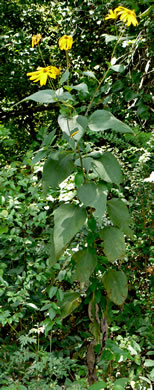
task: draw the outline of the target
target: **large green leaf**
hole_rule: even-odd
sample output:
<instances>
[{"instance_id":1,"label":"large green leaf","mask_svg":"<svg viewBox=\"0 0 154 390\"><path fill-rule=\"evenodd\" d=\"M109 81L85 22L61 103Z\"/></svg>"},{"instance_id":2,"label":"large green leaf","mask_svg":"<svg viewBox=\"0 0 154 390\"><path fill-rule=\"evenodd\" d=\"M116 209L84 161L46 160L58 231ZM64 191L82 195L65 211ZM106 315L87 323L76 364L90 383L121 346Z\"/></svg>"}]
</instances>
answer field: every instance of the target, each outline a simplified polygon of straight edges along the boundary
<instances>
[{"instance_id":1,"label":"large green leaf","mask_svg":"<svg viewBox=\"0 0 154 390\"><path fill-rule=\"evenodd\" d=\"M132 234L131 230L129 226L131 223L131 218L126 205L121 199L115 198L113 198L107 202L108 209L108 213L111 219L115 226L119 227L126 235L132 236Z\"/></svg>"},{"instance_id":2,"label":"large green leaf","mask_svg":"<svg viewBox=\"0 0 154 390\"><path fill-rule=\"evenodd\" d=\"M84 169L85 169L88 173L91 168L93 160L93 158L89 157L83 157L83 160L82 161ZM81 162L79 158L75 161L75 165L82 167L81 166Z\"/></svg>"},{"instance_id":3,"label":"large green leaf","mask_svg":"<svg viewBox=\"0 0 154 390\"><path fill-rule=\"evenodd\" d=\"M80 139L83 135L88 124L87 118L81 115L77 115L70 118L68 118L62 115L61 114L58 118L58 122L61 129L69 138L73 133L74 132L78 131L77 132L73 137L76 141L79 141Z\"/></svg>"},{"instance_id":4,"label":"large green leaf","mask_svg":"<svg viewBox=\"0 0 154 390\"><path fill-rule=\"evenodd\" d=\"M64 295L64 300L63 298L60 314L60 319L64 319L65 318L69 315L78 307L81 302L80 294L73 292L66 292Z\"/></svg>"},{"instance_id":5,"label":"large green leaf","mask_svg":"<svg viewBox=\"0 0 154 390\"><path fill-rule=\"evenodd\" d=\"M102 157L98 159L94 159L92 163L92 167L95 173L97 173L98 176L105 181L111 183L120 184L122 181L122 175L121 168L116 158L109 152L105 152L102 156Z\"/></svg>"},{"instance_id":6,"label":"large green leaf","mask_svg":"<svg viewBox=\"0 0 154 390\"><path fill-rule=\"evenodd\" d=\"M44 89L46 90L42 90L35 93L23 99L22 101L32 100L39 103L46 103L44 104L51 103L55 103L57 98L54 90L50 89Z\"/></svg>"},{"instance_id":7,"label":"large green leaf","mask_svg":"<svg viewBox=\"0 0 154 390\"><path fill-rule=\"evenodd\" d=\"M106 210L106 205L107 195L108 191L106 186L102 184L90 183L85 183L87 184L83 184L78 190L77 193L80 200L85 206L89 206L96 209L95 210L94 215L97 217L102 217L104 214Z\"/></svg>"},{"instance_id":8,"label":"large green leaf","mask_svg":"<svg viewBox=\"0 0 154 390\"><path fill-rule=\"evenodd\" d=\"M43 172L43 179L46 183L47 185L52 187L55 188L72 173L74 167L73 162L73 154L69 152L65 151L60 152L52 153L51 152L50 156L44 165Z\"/></svg>"},{"instance_id":9,"label":"large green leaf","mask_svg":"<svg viewBox=\"0 0 154 390\"><path fill-rule=\"evenodd\" d=\"M75 85L76 86L71 85L70 88L73 89L74 89L85 94L89 93L88 88L86 83L82 82L82 83Z\"/></svg>"},{"instance_id":10,"label":"large green leaf","mask_svg":"<svg viewBox=\"0 0 154 390\"><path fill-rule=\"evenodd\" d=\"M54 226L53 239L55 254L56 259L58 259L64 250L66 246L78 231L80 230L84 223L86 219L86 210L78 206L71 204L64 204L60 206L54 211L54 222L55 222Z\"/></svg>"},{"instance_id":11,"label":"large green leaf","mask_svg":"<svg viewBox=\"0 0 154 390\"><path fill-rule=\"evenodd\" d=\"M124 257L125 253L125 245L124 234L118 228L112 227L106 227L101 231L100 232L100 236L104 241L104 252L107 257L109 261L113 262Z\"/></svg>"},{"instance_id":12,"label":"large green leaf","mask_svg":"<svg viewBox=\"0 0 154 390\"><path fill-rule=\"evenodd\" d=\"M116 380L115 379L114 386L119 385L123 386L125 389L125 387L129 381L129 378L123 377L124 378L120 378Z\"/></svg>"},{"instance_id":13,"label":"large green leaf","mask_svg":"<svg viewBox=\"0 0 154 390\"><path fill-rule=\"evenodd\" d=\"M117 132L126 133L133 133L132 129L127 125L118 119L110 112L106 110L97 110L90 116L88 124L90 130L95 131L103 131L109 129L111 129Z\"/></svg>"},{"instance_id":14,"label":"large green leaf","mask_svg":"<svg viewBox=\"0 0 154 390\"><path fill-rule=\"evenodd\" d=\"M64 92L63 88L61 88L55 91L51 89L47 89L39 91L23 99L21 102L29 100L32 100L39 103L49 104L50 103L54 103L58 101L74 100L73 96L68 92Z\"/></svg>"},{"instance_id":15,"label":"large green leaf","mask_svg":"<svg viewBox=\"0 0 154 390\"><path fill-rule=\"evenodd\" d=\"M89 387L89 390L102 390L106 388L106 383L104 381L100 381L98 382L97 382L93 384Z\"/></svg>"},{"instance_id":16,"label":"large green leaf","mask_svg":"<svg viewBox=\"0 0 154 390\"><path fill-rule=\"evenodd\" d=\"M109 299L117 305L122 305L126 299L128 294L128 291L127 278L123 271L117 271L113 269L108 269L103 276L103 283L108 295Z\"/></svg>"},{"instance_id":17,"label":"large green leaf","mask_svg":"<svg viewBox=\"0 0 154 390\"><path fill-rule=\"evenodd\" d=\"M86 249L79 251L72 257L72 259L75 263L75 271L73 274L73 278L74 280L78 280L81 282L86 282L88 281L90 276L94 270L95 267L97 263L97 259L96 254L91 248L86 248Z\"/></svg>"}]
</instances>

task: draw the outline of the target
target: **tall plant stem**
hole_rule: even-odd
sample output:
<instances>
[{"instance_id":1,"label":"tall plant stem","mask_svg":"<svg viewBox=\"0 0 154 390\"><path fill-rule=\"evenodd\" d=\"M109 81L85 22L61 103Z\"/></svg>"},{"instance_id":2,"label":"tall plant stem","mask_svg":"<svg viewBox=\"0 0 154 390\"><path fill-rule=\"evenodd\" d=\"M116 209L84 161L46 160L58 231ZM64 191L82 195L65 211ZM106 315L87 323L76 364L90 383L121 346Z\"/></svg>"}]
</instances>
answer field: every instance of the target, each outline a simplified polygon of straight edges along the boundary
<instances>
[{"instance_id":1,"label":"tall plant stem","mask_svg":"<svg viewBox=\"0 0 154 390\"><path fill-rule=\"evenodd\" d=\"M69 72L69 59L68 50L65 50L66 55L66 59L67 69ZM67 84L69 87L69 77L67 80Z\"/></svg>"},{"instance_id":2,"label":"tall plant stem","mask_svg":"<svg viewBox=\"0 0 154 390\"><path fill-rule=\"evenodd\" d=\"M126 29L122 30L118 38L113 50L110 61L110 64L109 64L107 69L103 77L100 81L94 93L90 102L86 111L85 115L86 117L92 105L94 99L100 87L104 81L110 69L112 60L115 53L115 51L120 40L125 30Z\"/></svg>"},{"instance_id":3,"label":"tall plant stem","mask_svg":"<svg viewBox=\"0 0 154 390\"><path fill-rule=\"evenodd\" d=\"M39 332L38 335L38 343L37 348L38 346L38 353L39 351Z\"/></svg>"},{"instance_id":4,"label":"tall plant stem","mask_svg":"<svg viewBox=\"0 0 154 390\"><path fill-rule=\"evenodd\" d=\"M83 163L81 154L79 144L77 144L77 149L79 156L81 167L83 175L85 181L86 183L86 179L84 171Z\"/></svg>"}]
</instances>

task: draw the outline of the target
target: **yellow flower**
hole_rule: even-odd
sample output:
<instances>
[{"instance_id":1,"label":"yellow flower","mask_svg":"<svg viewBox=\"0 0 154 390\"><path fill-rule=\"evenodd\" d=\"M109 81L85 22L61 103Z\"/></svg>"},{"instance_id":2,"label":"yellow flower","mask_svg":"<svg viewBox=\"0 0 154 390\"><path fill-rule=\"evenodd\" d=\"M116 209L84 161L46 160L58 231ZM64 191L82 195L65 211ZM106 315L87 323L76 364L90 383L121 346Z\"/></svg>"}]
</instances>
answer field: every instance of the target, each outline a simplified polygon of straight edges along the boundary
<instances>
[{"instance_id":1,"label":"yellow flower","mask_svg":"<svg viewBox=\"0 0 154 390\"><path fill-rule=\"evenodd\" d=\"M70 36L64 35L59 39L59 46L60 50L66 50L66 51L72 48L73 40L74 39Z\"/></svg>"},{"instance_id":2,"label":"yellow flower","mask_svg":"<svg viewBox=\"0 0 154 390\"><path fill-rule=\"evenodd\" d=\"M117 19L117 14L115 10L110 9L108 14L106 15L105 20L110 19Z\"/></svg>"},{"instance_id":3,"label":"yellow flower","mask_svg":"<svg viewBox=\"0 0 154 390\"><path fill-rule=\"evenodd\" d=\"M46 84L47 82L48 77L55 79L56 79L56 75L57 77L60 73L60 67L59 69L54 66L49 66L47 67L38 67L36 71L27 73L28 76L30 76L30 80L32 80L34 82L40 81L40 85L42 86Z\"/></svg>"},{"instance_id":4,"label":"yellow flower","mask_svg":"<svg viewBox=\"0 0 154 390\"><path fill-rule=\"evenodd\" d=\"M32 38L32 48L39 43L42 39L42 35L40 34L35 34L37 35L33 35Z\"/></svg>"},{"instance_id":5,"label":"yellow flower","mask_svg":"<svg viewBox=\"0 0 154 390\"><path fill-rule=\"evenodd\" d=\"M130 10L122 6L120 6L116 8L115 11L120 18L121 21L126 24L127 22L127 26L130 26L132 23L135 27L136 25L137 27L138 23L136 16L135 10Z\"/></svg>"}]
</instances>

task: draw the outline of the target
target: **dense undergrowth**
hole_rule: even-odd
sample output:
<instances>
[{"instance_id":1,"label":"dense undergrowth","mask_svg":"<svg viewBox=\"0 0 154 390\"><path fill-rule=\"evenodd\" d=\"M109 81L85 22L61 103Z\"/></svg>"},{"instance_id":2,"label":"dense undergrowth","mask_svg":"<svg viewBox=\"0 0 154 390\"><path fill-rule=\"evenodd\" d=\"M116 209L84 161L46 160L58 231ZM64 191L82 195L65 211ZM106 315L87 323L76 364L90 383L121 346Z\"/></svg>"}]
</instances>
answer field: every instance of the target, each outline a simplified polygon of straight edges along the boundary
<instances>
[{"instance_id":1,"label":"dense undergrowth","mask_svg":"<svg viewBox=\"0 0 154 390\"><path fill-rule=\"evenodd\" d=\"M109 59L115 27L102 20L109 9L119 5L115 1L105 2L99 1L53 2L49 5L46 1L29 2L23 1L6 3L2 1L2 15L6 17L2 55L6 60L4 67L10 75L9 81L6 75L1 79L3 95L0 130L0 156L1 160L0 183L0 355L0 385L2 390L50 390L103 390L151 390L154 379L152 355L153 351L152 336L152 299L151 294L153 277L152 256L152 188L151 173L152 169L151 104L150 80L151 36L151 1L122 2L123 6L135 9L142 16L136 34L131 25L129 34L133 36L133 42L127 38L118 49L118 55L125 69L119 73L112 70L96 95L92 107L93 112L106 110L132 128L133 133L117 132L112 130L93 132L88 127L79 143L82 156L72 171L61 180L53 175L56 185L48 185L49 177L44 165L54 153L70 153L71 144L66 137L61 137L62 132L57 122L60 103L60 114L70 119L70 106L74 105L77 115L83 115L96 88ZM25 73L37 66L39 57L37 49L29 49L31 35L37 31L45 36L41 49L46 62L51 48L54 61L61 62L63 75L67 82L65 70L65 58L57 48L57 41L64 32L73 34L75 50L71 50L70 83L83 85L73 91L64 83L65 90L70 93L68 100L52 105L24 102L17 106L11 106L25 97L37 91L36 86L28 84ZM85 175L89 183L107 186L107 202L116 199L128 206L131 217L131 232L122 219L120 227L124 228L125 252L115 261L112 245L102 232L102 225L107 229L114 224L107 213L100 220L94 209L80 194ZM86 205L87 220L64 248L56 261L53 249L53 233L57 222L57 234L61 226L55 212L65 205L78 206L80 197ZM97 159L104 154L109 162L109 178L96 176L94 171L82 169L81 159L88 155ZM115 290L117 296L113 297L103 281L108 268L113 275L126 275L129 287L119 285ZM91 270L89 272L83 255L83 272L78 253L86 253L87 247ZM115 164L117 168L113 175L111 167ZM96 252L97 261L93 267ZM123 286L124 300L121 292ZM42 171L45 178L42 182ZM115 224L117 231L120 225ZM57 176L62 174L59 169Z\"/></svg>"}]
</instances>

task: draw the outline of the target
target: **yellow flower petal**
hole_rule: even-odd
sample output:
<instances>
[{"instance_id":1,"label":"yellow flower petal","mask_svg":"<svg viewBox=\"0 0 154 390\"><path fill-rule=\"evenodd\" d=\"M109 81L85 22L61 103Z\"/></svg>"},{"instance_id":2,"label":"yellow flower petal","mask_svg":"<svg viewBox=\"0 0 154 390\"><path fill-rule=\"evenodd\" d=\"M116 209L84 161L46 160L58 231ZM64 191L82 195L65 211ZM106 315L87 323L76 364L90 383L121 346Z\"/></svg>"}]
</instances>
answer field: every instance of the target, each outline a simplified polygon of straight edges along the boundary
<instances>
[{"instance_id":1,"label":"yellow flower petal","mask_svg":"<svg viewBox=\"0 0 154 390\"><path fill-rule=\"evenodd\" d=\"M135 10L130 10L122 6L120 6L115 9L115 10L118 16L120 16L120 20L124 23L128 25L126 26L130 26L132 24L137 27L138 23L136 16Z\"/></svg>"},{"instance_id":2,"label":"yellow flower petal","mask_svg":"<svg viewBox=\"0 0 154 390\"><path fill-rule=\"evenodd\" d=\"M108 14L106 15L105 20L112 19L117 19L117 14L115 10L110 9Z\"/></svg>"},{"instance_id":3,"label":"yellow flower petal","mask_svg":"<svg viewBox=\"0 0 154 390\"><path fill-rule=\"evenodd\" d=\"M39 43L42 39L42 35L40 34L35 34L37 35L33 35L32 38L32 48Z\"/></svg>"},{"instance_id":4,"label":"yellow flower petal","mask_svg":"<svg viewBox=\"0 0 154 390\"><path fill-rule=\"evenodd\" d=\"M66 50L66 51L71 49L72 47L73 42L73 38L71 36L63 35L59 40L59 46L60 50Z\"/></svg>"},{"instance_id":5,"label":"yellow flower petal","mask_svg":"<svg viewBox=\"0 0 154 390\"><path fill-rule=\"evenodd\" d=\"M28 72L27 75L30 76L30 80L34 82L40 81L40 84L41 86L46 84L47 82L48 77L55 79L56 79L56 75L57 77L60 73L60 67L59 69L53 66L49 66L47 67L38 67L36 71L32 72Z\"/></svg>"}]
</instances>

